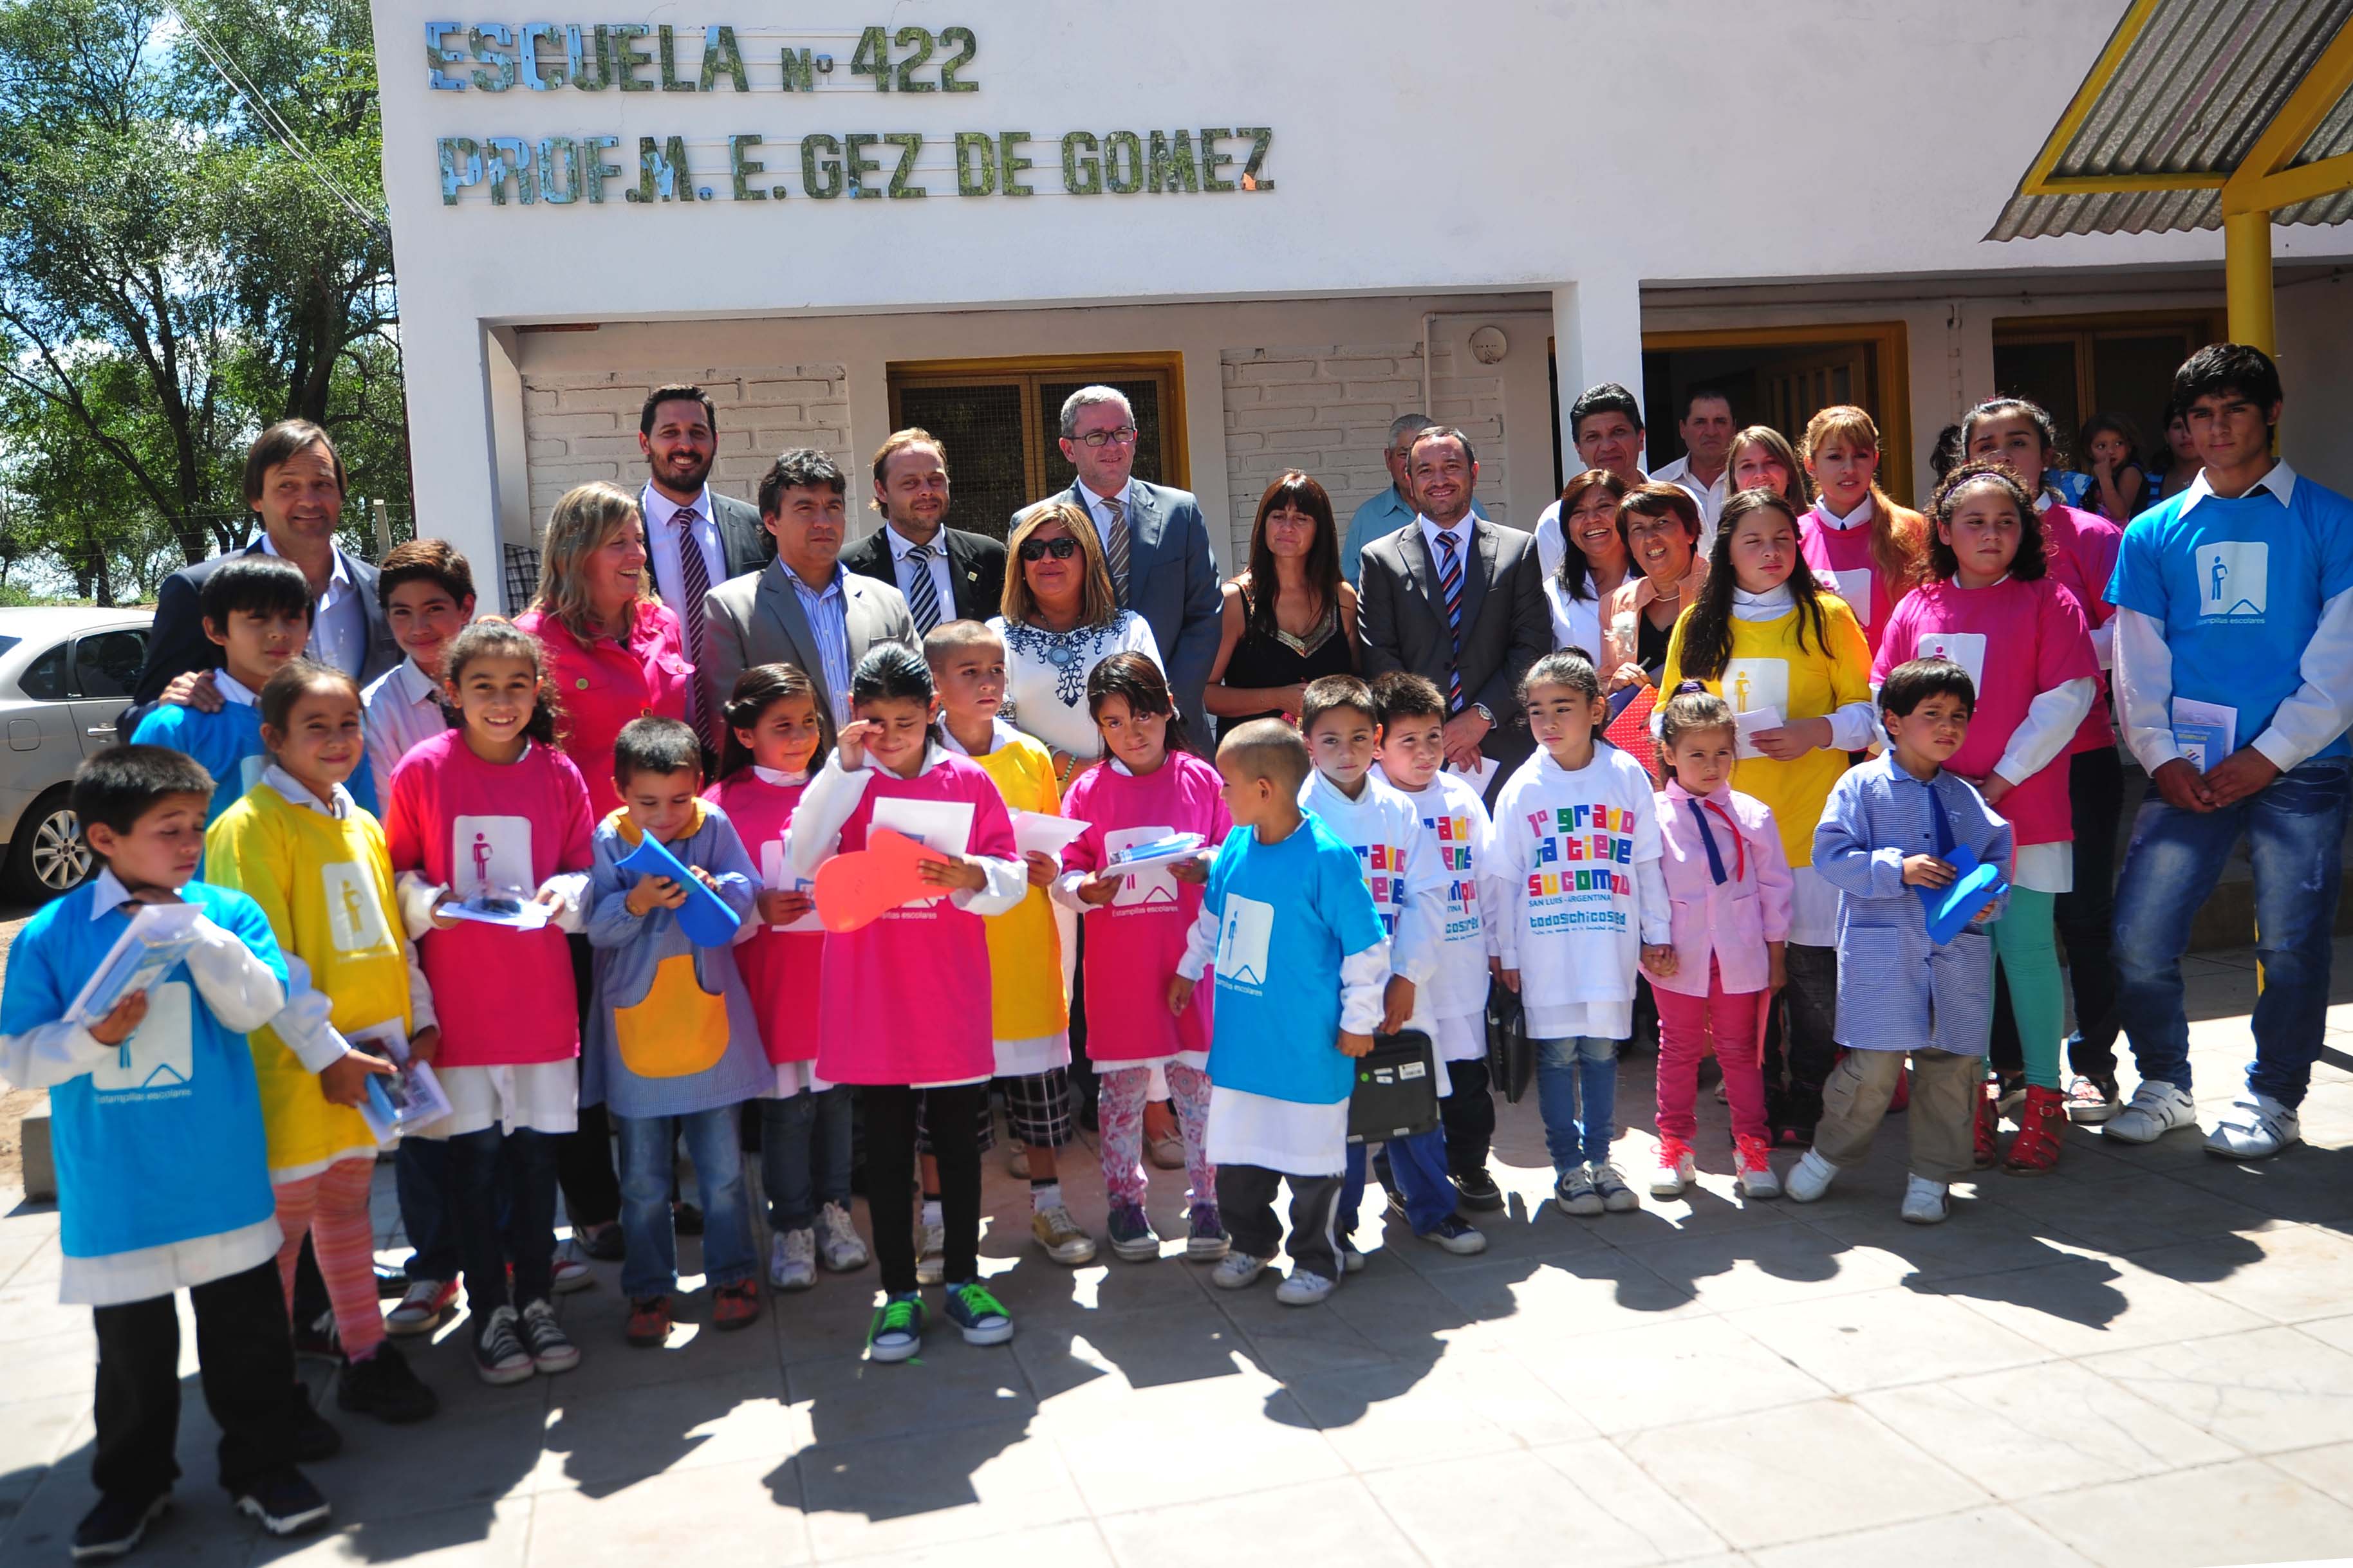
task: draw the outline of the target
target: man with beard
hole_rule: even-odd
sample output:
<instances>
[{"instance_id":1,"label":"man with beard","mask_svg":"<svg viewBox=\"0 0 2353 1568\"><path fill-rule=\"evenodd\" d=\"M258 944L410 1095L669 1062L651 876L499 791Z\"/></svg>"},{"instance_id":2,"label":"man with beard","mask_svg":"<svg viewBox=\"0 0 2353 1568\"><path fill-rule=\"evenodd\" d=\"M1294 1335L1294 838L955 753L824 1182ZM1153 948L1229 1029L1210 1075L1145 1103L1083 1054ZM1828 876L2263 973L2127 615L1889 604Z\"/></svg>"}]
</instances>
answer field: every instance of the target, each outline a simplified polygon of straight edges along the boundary
<instances>
[{"instance_id":1,"label":"man with beard","mask_svg":"<svg viewBox=\"0 0 2353 1568\"><path fill-rule=\"evenodd\" d=\"M1007 554L1004 543L983 535L945 527L951 496L943 445L926 431L912 427L891 434L873 458L874 506L887 525L842 550L839 560L846 570L897 587L907 602L919 638L939 623L951 620L985 621L1000 613Z\"/></svg>"},{"instance_id":2,"label":"man with beard","mask_svg":"<svg viewBox=\"0 0 2353 1568\"><path fill-rule=\"evenodd\" d=\"M680 615L689 659L700 669L706 660L706 632L702 605L710 589L735 576L759 572L774 555L774 546L754 506L712 491L707 481L717 453L715 413L712 399L698 385L672 384L657 387L641 405L639 442L649 473L640 496L648 560L656 593ZM691 681L688 719L711 752L719 750L720 715L703 702L702 683Z\"/></svg>"}]
</instances>

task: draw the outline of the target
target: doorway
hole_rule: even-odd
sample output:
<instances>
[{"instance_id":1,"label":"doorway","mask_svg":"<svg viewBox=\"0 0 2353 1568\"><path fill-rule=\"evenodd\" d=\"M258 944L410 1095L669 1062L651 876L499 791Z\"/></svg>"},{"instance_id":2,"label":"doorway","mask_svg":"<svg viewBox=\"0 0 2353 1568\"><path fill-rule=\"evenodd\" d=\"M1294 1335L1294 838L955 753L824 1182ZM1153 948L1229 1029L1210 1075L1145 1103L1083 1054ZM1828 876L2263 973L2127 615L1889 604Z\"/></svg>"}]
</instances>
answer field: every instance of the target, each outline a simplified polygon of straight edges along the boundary
<instances>
[{"instance_id":1,"label":"doorway","mask_svg":"<svg viewBox=\"0 0 2353 1568\"><path fill-rule=\"evenodd\" d=\"M2143 468L2164 466L2167 406L2176 369L2198 348L2221 340L2221 323L2213 311L2123 312L2084 316L1997 319L1991 325L1997 394L2026 397L2050 412L2073 462L2080 467L2084 455L2073 451L2081 426L2095 413L2121 413L2136 424Z\"/></svg>"},{"instance_id":2,"label":"doorway","mask_svg":"<svg viewBox=\"0 0 2353 1568\"><path fill-rule=\"evenodd\" d=\"M1656 468L1684 454L1677 430L1685 395L1695 385L1714 386L1729 395L1736 426L1765 424L1785 434L1795 447L1812 415L1824 407L1851 403L1869 411L1882 434L1882 480L1896 497L1912 493L1912 455L1906 330L1902 321L1648 332L1643 333L1643 402L1649 461Z\"/></svg>"}]
</instances>

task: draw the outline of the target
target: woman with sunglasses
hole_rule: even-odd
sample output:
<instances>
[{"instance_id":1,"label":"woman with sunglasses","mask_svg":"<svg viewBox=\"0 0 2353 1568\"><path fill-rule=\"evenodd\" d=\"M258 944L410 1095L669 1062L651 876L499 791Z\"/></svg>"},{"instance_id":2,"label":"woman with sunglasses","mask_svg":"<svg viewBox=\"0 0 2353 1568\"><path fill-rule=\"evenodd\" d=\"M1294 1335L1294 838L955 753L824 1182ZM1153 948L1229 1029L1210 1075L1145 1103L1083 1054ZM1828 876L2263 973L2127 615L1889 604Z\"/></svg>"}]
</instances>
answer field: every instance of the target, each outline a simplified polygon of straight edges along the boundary
<instances>
[{"instance_id":1,"label":"woman with sunglasses","mask_svg":"<svg viewBox=\"0 0 2353 1568\"><path fill-rule=\"evenodd\" d=\"M1251 533L1248 570L1224 585L1221 642L1203 702L1219 721L1219 737L1254 719L1275 716L1296 721L1304 686L1324 675L1356 673L1356 595L1340 574L1338 532L1328 494L1316 479L1294 468L1279 475L1262 495Z\"/></svg>"},{"instance_id":2,"label":"woman with sunglasses","mask_svg":"<svg viewBox=\"0 0 2353 1568\"><path fill-rule=\"evenodd\" d=\"M1006 698L1002 717L1051 750L1059 786L1065 794L1077 771L1101 757L1103 744L1086 700L1087 679L1096 665L1120 652L1138 652L1163 665L1153 632L1142 616L1119 607L1099 532L1089 518L1071 502L1043 502L1020 516L1012 531L1001 614L988 623L1008 647Z\"/></svg>"}]
</instances>

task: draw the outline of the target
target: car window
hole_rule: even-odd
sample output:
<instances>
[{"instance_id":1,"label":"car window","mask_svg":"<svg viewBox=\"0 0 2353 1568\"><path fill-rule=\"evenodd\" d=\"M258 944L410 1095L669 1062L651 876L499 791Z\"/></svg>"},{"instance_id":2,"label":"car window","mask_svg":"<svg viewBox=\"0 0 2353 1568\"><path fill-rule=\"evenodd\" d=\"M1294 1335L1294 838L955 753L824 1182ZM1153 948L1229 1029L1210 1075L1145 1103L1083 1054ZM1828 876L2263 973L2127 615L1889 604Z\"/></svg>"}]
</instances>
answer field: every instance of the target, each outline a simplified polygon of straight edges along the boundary
<instances>
[{"instance_id":1,"label":"car window","mask_svg":"<svg viewBox=\"0 0 2353 1568\"><path fill-rule=\"evenodd\" d=\"M19 679L20 687L28 697L47 700L63 700L67 695L67 662L69 644L60 643L39 656L25 669Z\"/></svg>"},{"instance_id":2,"label":"car window","mask_svg":"<svg viewBox=\"0 0 2353 1568\"><path fill-rule=\"evenodd\" d=\"M86 636L75 647L76 694L84 698L128 697L144 660L145 633L134 628L124 628Z\"/></svg>"}]
</instances>

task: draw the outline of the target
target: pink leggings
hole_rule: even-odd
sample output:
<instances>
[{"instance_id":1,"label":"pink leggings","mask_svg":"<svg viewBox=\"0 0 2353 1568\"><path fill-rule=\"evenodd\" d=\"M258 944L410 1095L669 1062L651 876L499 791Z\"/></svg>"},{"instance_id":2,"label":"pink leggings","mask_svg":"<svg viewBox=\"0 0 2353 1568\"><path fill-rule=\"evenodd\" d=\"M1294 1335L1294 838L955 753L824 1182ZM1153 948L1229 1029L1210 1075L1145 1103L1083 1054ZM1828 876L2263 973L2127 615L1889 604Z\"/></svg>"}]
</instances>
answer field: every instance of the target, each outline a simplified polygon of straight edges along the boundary
<instances>
[{"instance_id":1,"label":"pink leggings","mask_svg":"<svg viewBox=\"0 0 2353 1568\"><path fill-rule=\"evenodd\" d=\"M1661 1046L1657 1067L1657 1129L1662 1137L1691 1141L1696 1130L1694 1108L1698 1068L1712 1032L1736 1136L1768 1134L1764 1084L1757 1055L1761 993L1725 994L1721 985L1719 966L1711 955L1708 996L1702 998L1652 984L1660 1018Z\"/></svg>"},{"instance_id":2,"label":"pink leggings","mask_svg":"<svg viewBox=\"0 0 2353 1568\"><path fill-rule=\"evenodd\" d=\"M303 1235L310 1232L317 1261L332 1305L343 1351L353 1362L368 1360L385 1338L374 1273L373 1226L370 1201L374 1160L353 1158L339 1160L317 1174L274 1184L276 1215L284 1238L278 1258L282 1287L291 1306L293 1277Z\"/></svg>"},{"instance_id":3,"label":"pink leggings","mask_svg":"<svg viewBox=\"0 0 2353 1568\"><path fill-rule=\"evenodd\" d=\"M1144 1112L1151 1078L1149 1067L1106 1069L1099 1065L1101 1161L1108 1198L1113 1205L1142 1205L1147 1190L1143 1158ZM1210 1088L1207 1073L1170 1059L1165 1070L1186 1153L1193 1205L1216 1204L1215 1173L1206 1156L1205 1129Z\"/></svg>"}]
</instances>

